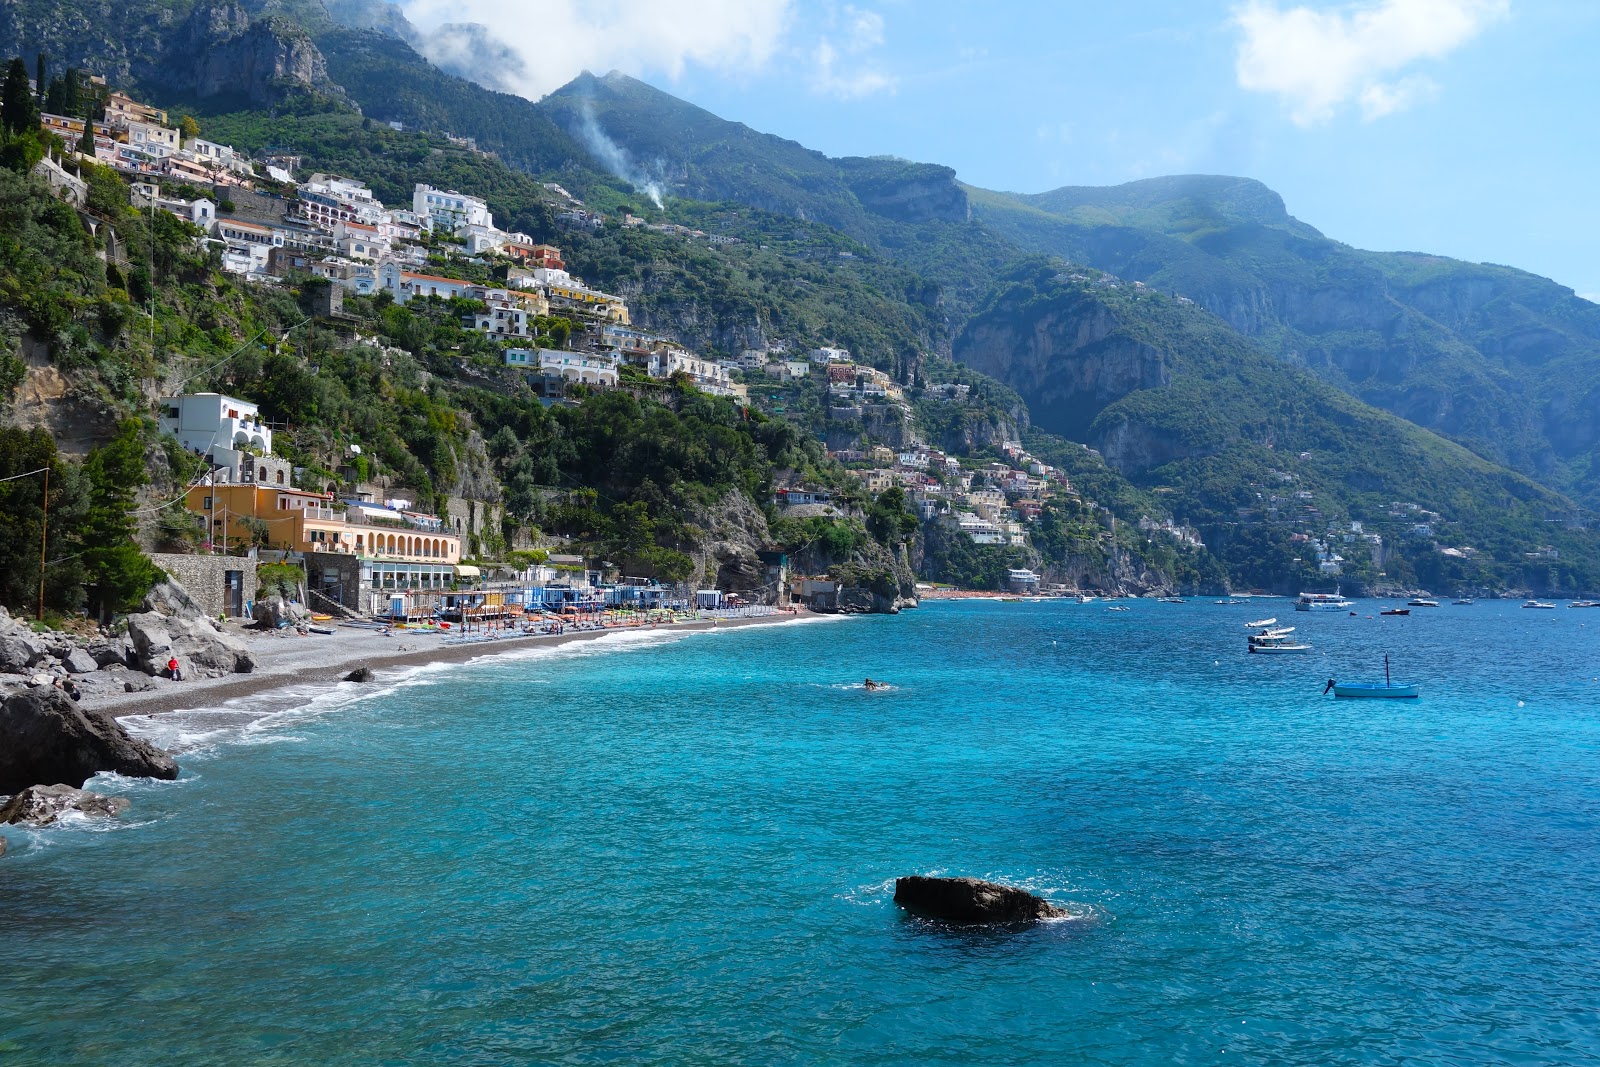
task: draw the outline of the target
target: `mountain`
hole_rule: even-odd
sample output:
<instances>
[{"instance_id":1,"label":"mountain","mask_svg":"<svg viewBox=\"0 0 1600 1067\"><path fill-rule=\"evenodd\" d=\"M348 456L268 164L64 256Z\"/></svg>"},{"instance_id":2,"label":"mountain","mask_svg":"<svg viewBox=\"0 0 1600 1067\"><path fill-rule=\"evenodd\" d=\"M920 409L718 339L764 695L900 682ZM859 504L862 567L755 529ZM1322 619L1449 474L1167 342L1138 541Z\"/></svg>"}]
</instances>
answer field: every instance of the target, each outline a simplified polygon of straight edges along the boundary
<instances>
[{"instance_id":1,"label":"mountain","mask_svg":"<svg viewBox=\"0 0 1600 1067\"><path fill-rule=\"evenodd\" d=\"M1060 256L1194 300L1267 349L1361 399L1455 439L1483 456L1594 503L1600 500L1600 307L1553 282L1509 267L1469 263L1420 253L1363 251L1335 241L1289 215L1279 195L1247 178L1178 175L1107 188L1069 187L1031 196L969 190L976 218L1024 248Z\"/></svg>"},{"instance_id":2,"label":"mountain","mask_svg":"<svg viewBox=\"0 0 1600 1067\"><path fill-rule=\"evenodd\" d=\"M118 70L159 103L193 108L206 135L254 152L269 147L298 151L307 166L362 177L386 202L404 201L416 181L483 194L502 222L560 244L578 274L627 298L641 324L715 356L784 339L796 346L839 344L886 373L910 398L907 416L834 414L827 389L752 391L755 405L832 442L865 435L896 443L921 432L981 464L985 454L1025 433L1031 450L1065 470L1121 521L1089 504L1055 544L1091 544L1103 561L1140 554L1207 583L1222 572L1199 557L1178 562L1157 536L1128 533L1170 519L1197 526L1235 581L1286 588L1319 578L1313 540L1383 537L1347 564L1352 581L1423 579L1447 587L1600 588L1600 546L1581 507L1555 489L1585 485L1593 354L1586 309L1559 286L1507 269L1348 249L1292 217L1278 195L1248 178L1187 177L1023 197L965 187L950 168L883 157L836 159L717 116L621 74L585 75L538 103L486 89L432 64L442 39L424 39L377 0L251 0L249 5L133 0L73 34L50 36L51 0L11 0L0 46L28 54L41 42L61 51L55 63ZM525 421L477 395L493 359L446 321L425 324L365 308L372 325L412 352L430 389L473 419L435 411L429 419L514 433ZM391 468L435 486L460 484L472 440L423 435L386 455ZM264 55L302 56L304 63L243 65L231 84L207 52L180 55L172 40L201 40L214 26L216 45L255 40ZM554 180L612 218L597 232L560 229ZM617 224L624 208L716 240ZM969 401L936 400L929 384L968 384ZM994 573L1000 553L962 560L959 573ZM480 31L458 26L443 43L479 40ZM286 399L274 408L297 423L307 414Z\"/></svg>"}]
</instances>

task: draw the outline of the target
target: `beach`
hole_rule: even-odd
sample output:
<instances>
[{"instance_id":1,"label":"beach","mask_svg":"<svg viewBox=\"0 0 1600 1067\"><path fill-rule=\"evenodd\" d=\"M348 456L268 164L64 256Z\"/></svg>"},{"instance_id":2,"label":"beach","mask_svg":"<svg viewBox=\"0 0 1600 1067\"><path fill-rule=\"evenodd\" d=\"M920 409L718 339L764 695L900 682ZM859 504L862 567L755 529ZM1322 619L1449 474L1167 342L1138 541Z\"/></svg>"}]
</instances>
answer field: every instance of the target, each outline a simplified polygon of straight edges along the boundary
<instances>
[{"instance_id":1,"label":"beach","mask_svg":"<svg viewBox=\"0 0 1600 1067\"><path fill-rule=\"evenodd\" d=\"M693 631L779 624L816 616L800 608L794 613L710 620L704 619L653 626L628 626L550 634L510 634L489 639L450 636L431 631L396 629L387 634L364 627L336 626L334 634L299 634L291 630L265 633L248 627L230 626L228 632L246 641L257 664L252 673L178 681L152 677L154 689L135 692L96 691L84 694L83 705L109 710L118 718L155 715L210 706L249 697L264 696L283 687L337 683L358 668L382 671L438 664L461 663L523 648L552 647L600 639L610 634L651 631Z\"/></svg>"}]
</instances>

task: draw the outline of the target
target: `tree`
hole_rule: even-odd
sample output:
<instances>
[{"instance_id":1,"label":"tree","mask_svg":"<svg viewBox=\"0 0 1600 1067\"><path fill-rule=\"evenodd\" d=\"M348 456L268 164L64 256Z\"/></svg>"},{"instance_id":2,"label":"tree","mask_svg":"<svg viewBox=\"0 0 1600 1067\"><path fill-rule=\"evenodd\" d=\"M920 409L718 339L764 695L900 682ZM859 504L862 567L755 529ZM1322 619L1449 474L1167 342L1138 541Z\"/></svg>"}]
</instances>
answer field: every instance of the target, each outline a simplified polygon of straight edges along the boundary
<instances>
[{"instance_id":1,"label":"tree","mask_svg":"<svg viewBox=\"0 0 1600 1067\"><path fill-rule=\"evenodd\" d=\"M115 437L107 444L90 452L83 464L91 501L77 531L91 606L102 619L137 602L161 576L161 572L139 550L133 539L135 525L132 510L138 490L147 483L143 427L137 419L124 420Z\"/></svg>"},{"instance_id":2,"label":"tree","mask_svg":"<svg viewBox=\"0 0 1600 1067\"><path fill-rule=\"evenodd\" d=\"M32 90L29 85L26 67L21 57L14 57L9 64L0 93L0 120L6 132L13 135L19 135L38 125Z\"/></svg>"},{"instance_id":3,"label":"tree","mask_svg":"<svg viewBox=\"0 0 1600 1067\"><path fill-rule=\"evenodd\" d=\"M189 115L184 115L179 118L178 123L182 141L186 143L199 137L200 128L196 119Z\"/></svg>"},{"instance_id":4,"label":"tree","mask_svg":"<svg viewBox=\"0 0 1600 1067\"><path fill-rule=\"evenodd\" d=\"M80 137L77 148L81 154L92 157L95 153L94 120L90 118L85 118L83 131Z\"/></svg>"}]
</instances>

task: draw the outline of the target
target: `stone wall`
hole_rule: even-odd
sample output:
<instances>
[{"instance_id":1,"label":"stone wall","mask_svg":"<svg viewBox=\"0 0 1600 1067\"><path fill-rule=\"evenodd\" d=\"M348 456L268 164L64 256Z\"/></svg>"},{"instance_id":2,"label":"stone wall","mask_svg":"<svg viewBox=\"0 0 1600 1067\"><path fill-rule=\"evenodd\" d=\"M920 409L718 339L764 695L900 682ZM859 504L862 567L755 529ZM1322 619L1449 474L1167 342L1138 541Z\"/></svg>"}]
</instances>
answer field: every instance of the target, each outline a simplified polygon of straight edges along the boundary
<instances>
[{"instance_id":1,"label":"stone wall","mask_svg":"<svg viewBox=\"0 0 1600 1067\"><path fill-rule=\"evenodd\" d=\"M207 616L214 618L224 615L235 617L244 615L257 594L256 560L249 557L155 553L149 557L190 595ZM230 597L229 572L237 572L237 596Z\"/></svg>"},{"instance_id":2,"label":"stone wall","mask_svg":"<svg viewBox=\"0 0 1600 1067\"><path fill-rule=\"evenodd\" d=\"M368 606L363 603L363 591L361 587L361 563L359 558L348 554L307 552L304 557L308 588L313 610L333 613L335 603L352 612L365 612Z\"/></svg>"}]
</instances>

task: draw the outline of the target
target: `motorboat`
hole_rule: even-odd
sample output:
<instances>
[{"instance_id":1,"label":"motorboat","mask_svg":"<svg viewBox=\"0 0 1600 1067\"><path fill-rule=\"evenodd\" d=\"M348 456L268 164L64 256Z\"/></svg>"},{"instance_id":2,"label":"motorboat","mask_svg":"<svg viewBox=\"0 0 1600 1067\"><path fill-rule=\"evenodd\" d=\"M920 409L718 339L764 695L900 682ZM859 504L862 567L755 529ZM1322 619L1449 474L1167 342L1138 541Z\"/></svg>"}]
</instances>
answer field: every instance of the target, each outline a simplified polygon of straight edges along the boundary
<instances>
[{"instance_id":1,"label":"motorboat","mask_svg":"<svg viewBox=\"0 0 1600 1067\"><path fill-rule=\"evenodd\" d=\"M1327 594L1302 592L1296 601L1295 608L1300 611L1344 611L1353 607L1353 602L1342 597L1342 593Z\"/></svg>"},{"instance_id":2,"label":"motorboat","mask_svg":"<svg viewBox=\"0 0 1600 1067\"><path fill-rule=\"evenodd\" d=\"M1531 599L1524 602L1521 606L1526 609L1536 609L1551 610L1555 609L1556 605L1552 603Z\"/></svg>"},{"instance_id":3,"label":"motorboat","mask_svg":"<svg viewBox=\"0 0 1600 1067\"><path fill-rule=\"evenodd\" d=\"M1244 624L1245 628L1250 629L1259 629L1272 626L1277 622L1276 618L1267 618L1265 619L1248 622Z\"/></svg>"},{"instance_id":4,"label":"motorboat","mask_svg":"<svg viewBox=\"0 0 1600 1067\"><path fill-rule=\"evenodd\" d=\"M1411 613L1409 607L1405 608L1392 608L1382 610L1378 613L1382 616L1407 616Z\"/></svg>"},{"instance_id":5,"label":"motorboat","mask_svg":"<svg viewBox=\"0 0 1600 1067\"><path fill-rule=\"evenodd\" d=\"M1295 641L1290 635L1295 631L1295 627L1277 627L1266 629L1248 636L1248 651L1252 654L1286 654L1303 653L1309 651L1311 646Z\"/></svg>"},{"instance_id":6,"label":"motorboat","mask_svg":"<svg viewBox=\"0 0 1600 1067\"><path fill-rule=\"evenodd\" d=\"M1105 610L1115 612L1124 612L1132 610L1125 606L1110 606Z\"/></svg>"},{"instance_id":7,"label":"motorboat","mask_svg":"<svg viewBox=\"0 0 1600 1067\"><path fill-rule=\"evenodd\" d=\"M1600 601L1575 601L1568 604L1568 608L1591 608L1600 607Z\"/></svg>"},{"instance_id":8,"label":"motorboat","mask_svg":"<svg viewBox=\"0 0 1600 1067\"><path fill-rule=\"evenodd\" d=\"M1388 654L1384 656L1385 678L1382 683L1372 682L1339 683L1331 679L1324 693L1331 689L1336 698L1420 699L1420 687L1414 683L1396 683L1392 680Z\"/></svg>"},{"instance_id":9,"label":"motorboat","mask_svg":"<svg viewBox=\"0 0 1600 1067\"><path fill-rule=\"evenodd\" d=\"M1288 636L1281 636L1261 638L1252 637L1248 646L1248 653L1253 654L1299 654L1309 652L1311 648L1310 644L1298 643Z\"/></svg>"},{"instance_id":10,"label":"motorboat","mask_svg":"<svg viewBox=\"0 0 1600 1067\"><path fill-rule=\"evenodd\" d=\"M1246 601L1235 598L1227 598L1214 601L1214 604L1221 606L1222 605L1240 605L1246 603Z\"/></svg>"},{"instance_id":11,"label":"motorboat","mask_svg":"<svg viewBox=\"0 0 1600 1067\"><path fill-rule=\"evenodd\" d=\"M1439 607L1439 601L1424 597L1419 597L1408 601L1408 606L1413 607Z\"/></svg>"},{"instance_id":12,"label":"motorboat","mask_svg":"<svg viewBox=\"0 0 1600 1067\"><path fill-rule=\"evenodd\" d=\"M1475 604L1475 600L1471 598L1463 598L1453 601L1453 604L1459 606L1470 606Z\"/></svg>"},{"instance_id":13,"label":"motorboat","mask_svg":"<svg viewBox=\"0 0 1600 1067\"><path fill-rule=\"evenodd\" d=\"M1187 602L1181 597L1161 597L1158 602L1173 604L1183 604Z\"/></svg>"}]
</instances>

